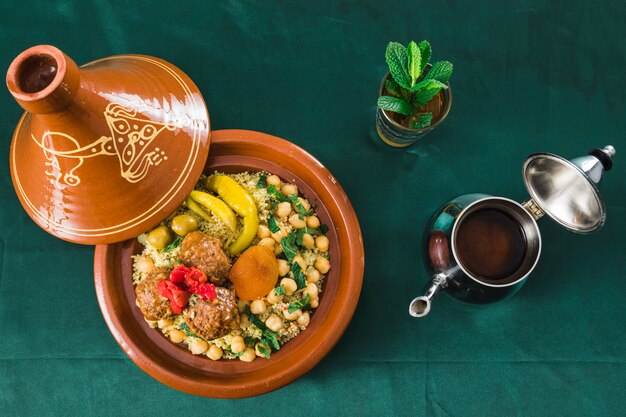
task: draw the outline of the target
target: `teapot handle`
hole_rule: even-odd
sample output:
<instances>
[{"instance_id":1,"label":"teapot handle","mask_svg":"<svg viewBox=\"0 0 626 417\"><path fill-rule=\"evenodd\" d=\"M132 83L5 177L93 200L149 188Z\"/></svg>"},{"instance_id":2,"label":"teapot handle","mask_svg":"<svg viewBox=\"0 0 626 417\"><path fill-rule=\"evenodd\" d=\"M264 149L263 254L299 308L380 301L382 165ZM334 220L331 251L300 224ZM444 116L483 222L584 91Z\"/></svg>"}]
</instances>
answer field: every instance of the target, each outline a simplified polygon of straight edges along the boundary
<instances>
[{"instance_id":1,"label":"teapot handle","mask_svg":"<svg viewBox=\"0 0 626 417\"><path fill-rule=\"evenodd\" d=\"M417 318L426 316L430 311L433 298L443 289L447 286L448 274L440 273L433 276L433 277L426 289L424 296L419 296L412 300L409 306L409 314L412 316Z\"/></svg>"}]
</instances>

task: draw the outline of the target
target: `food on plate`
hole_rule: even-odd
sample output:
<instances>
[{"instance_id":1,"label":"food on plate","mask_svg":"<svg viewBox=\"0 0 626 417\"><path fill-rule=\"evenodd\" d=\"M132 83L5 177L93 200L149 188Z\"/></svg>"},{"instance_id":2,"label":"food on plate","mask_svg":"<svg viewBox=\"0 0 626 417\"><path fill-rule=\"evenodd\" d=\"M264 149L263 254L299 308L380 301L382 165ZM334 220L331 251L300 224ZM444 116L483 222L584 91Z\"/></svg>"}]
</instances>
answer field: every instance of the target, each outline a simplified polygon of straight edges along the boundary
<instances>
[{"instance_id":1,"label":"food on plate","mask_svg":"<svg viewBox=\"0 0 626 417\"><path fill-rule=\"evenodd\" d=\"M298 194L297 185L282 181L278 176L264 172L257 173L244 172L236 174L216 173L207 177L202 177L183 205L161 224L138 238L144 246L142 253L134 256L133 273L137 306L151 327L157 328L173 342L184 345L195 355L204 355L212 360L233 359L250 362L259 357L268 358L283 345L306 329L319 302L326 275L331 267L327 229L316 214L315 209L305 197Z\"/></svg>"}]
</instances>

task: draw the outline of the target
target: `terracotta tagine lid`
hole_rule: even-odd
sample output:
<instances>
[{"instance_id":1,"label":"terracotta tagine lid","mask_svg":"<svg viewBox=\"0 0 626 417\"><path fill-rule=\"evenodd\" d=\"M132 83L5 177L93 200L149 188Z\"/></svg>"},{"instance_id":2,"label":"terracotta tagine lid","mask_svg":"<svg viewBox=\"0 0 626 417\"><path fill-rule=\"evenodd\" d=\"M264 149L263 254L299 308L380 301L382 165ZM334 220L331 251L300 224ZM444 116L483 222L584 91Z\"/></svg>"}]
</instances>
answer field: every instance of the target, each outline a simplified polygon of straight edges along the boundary
<instances>
[{"instance_id":1,"label":"terracotta tagine lid","mask_svg":"<svg viewBox=\"0 0 626 417\"><path fill-rule=\"evenodd\" d=\"M178 207L186 197L201 174L209 151L209 119L206 107L198 88L180 69L161 59L139 55L123 55L104 58L79 67L65 54L53 46L39 45L22 52L10 65L7 75L7 86L19 105L26 111L18 122L11 145L10 166L13 183L19 199L31 218L46 231L62 239L83 244L100 244L123 241L153 227Z\"/></svg>"}]
</instances>

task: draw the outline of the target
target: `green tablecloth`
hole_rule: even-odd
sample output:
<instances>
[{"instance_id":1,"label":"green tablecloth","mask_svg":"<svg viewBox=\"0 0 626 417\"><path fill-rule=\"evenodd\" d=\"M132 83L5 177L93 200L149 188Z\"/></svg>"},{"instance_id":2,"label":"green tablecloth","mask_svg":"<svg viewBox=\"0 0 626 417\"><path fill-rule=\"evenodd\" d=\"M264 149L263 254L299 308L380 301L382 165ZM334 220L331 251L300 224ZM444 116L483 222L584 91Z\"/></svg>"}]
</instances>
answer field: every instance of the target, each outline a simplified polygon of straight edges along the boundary
<instances>
[{"instance_id":1,"label":"green tablecloth","mask_svg":"<svg viewBox=\"0 0 626 417\"><path fill-rule=\"evenodd\" d=\"M0 149L0 415L105 415L299 415L557 416L625 415L626 345L626 157L625 123L626 8L623 2L492 1L482 2L403 2L394 7L384 2L257 2L249 1L191 2L42 2L5 1L0 4L0 68L5 69L20 51L35 44L50 43L62 49L79 64L117 53L141 53L162 57L183 68L200 87L209 108L213 128L242 128L272 133L302 146L322 161L343 185L359 217L365 241L366 263L363 291L353 321L337 347L310 373L283 389L257 398L230 401L200 398L178 392L155 381L135 366L115 343L99 312L92 281L93 247L65 243L41 231L24 213L12 189L8 165L9 140L21 111L5 89L0 89L2 145ZM442 203L454 195L477 191L523 200L526 196L520 169L526 155L542 150L572 157L609 142L618 149L615 166L602 183L609 218L600 232L587 236L571 234L547 219L540 220L544 243L542 259L524 288L511 300L479 308L463 305L443 296L436 300L431 314L426 319L410 319L406 305L426 282L419 241L429 216ZM443 125L410 150L397 151L379 144L373 130L376 90L385 71L384 48L389 40L405 41L430 39L435 58L454 62L452 111Z\"/></svg>"}]
</instances>

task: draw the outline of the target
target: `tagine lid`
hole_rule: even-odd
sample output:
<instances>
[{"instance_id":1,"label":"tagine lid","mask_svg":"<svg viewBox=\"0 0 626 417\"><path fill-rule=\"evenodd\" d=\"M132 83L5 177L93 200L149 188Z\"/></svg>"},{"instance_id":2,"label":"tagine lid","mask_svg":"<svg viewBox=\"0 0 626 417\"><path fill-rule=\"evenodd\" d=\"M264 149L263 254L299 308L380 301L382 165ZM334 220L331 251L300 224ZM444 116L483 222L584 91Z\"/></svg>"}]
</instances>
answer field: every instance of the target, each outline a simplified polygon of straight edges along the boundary
<instances>
[{"instance_id":1,"label":"tagine lid","mask_svg":"<svg viewBox=\"0 0 626 417\"><path fill-rule=\"evenodd\" d=\"M25 110L16 127L10 150L10 169L15 190L25 210L38 225L56 237L81 244L101 244L122 241L140 234L153 227L173 212L186 198L201 174L208 154L210 141L210 125L208 112L198 88L180 69L161 59L139 55L112 56L89 63L79 68L69 57L55 47L41 44L24 51L12 62L7 74L7 86L16 100Z\"/></svg>"},{"instance_id":2,"label":"tagine lid","mask_svg":"<svg viewBox=\"0 0 626 417\"><path fill-rule=\"evenodd\" d=\"M545 213L555 221L571 231L579 233L590 233L602 227L606 219L606 208L598 187L604 173L612 168L612 159L615 154L615 148L609 145L601 149L597 148L591 150L588 155L569 160L550 153L539 153L529 156L523 166L523 176L526 187L532 199L525 204L538 218Z\"/></svg>"}]
</instances>

